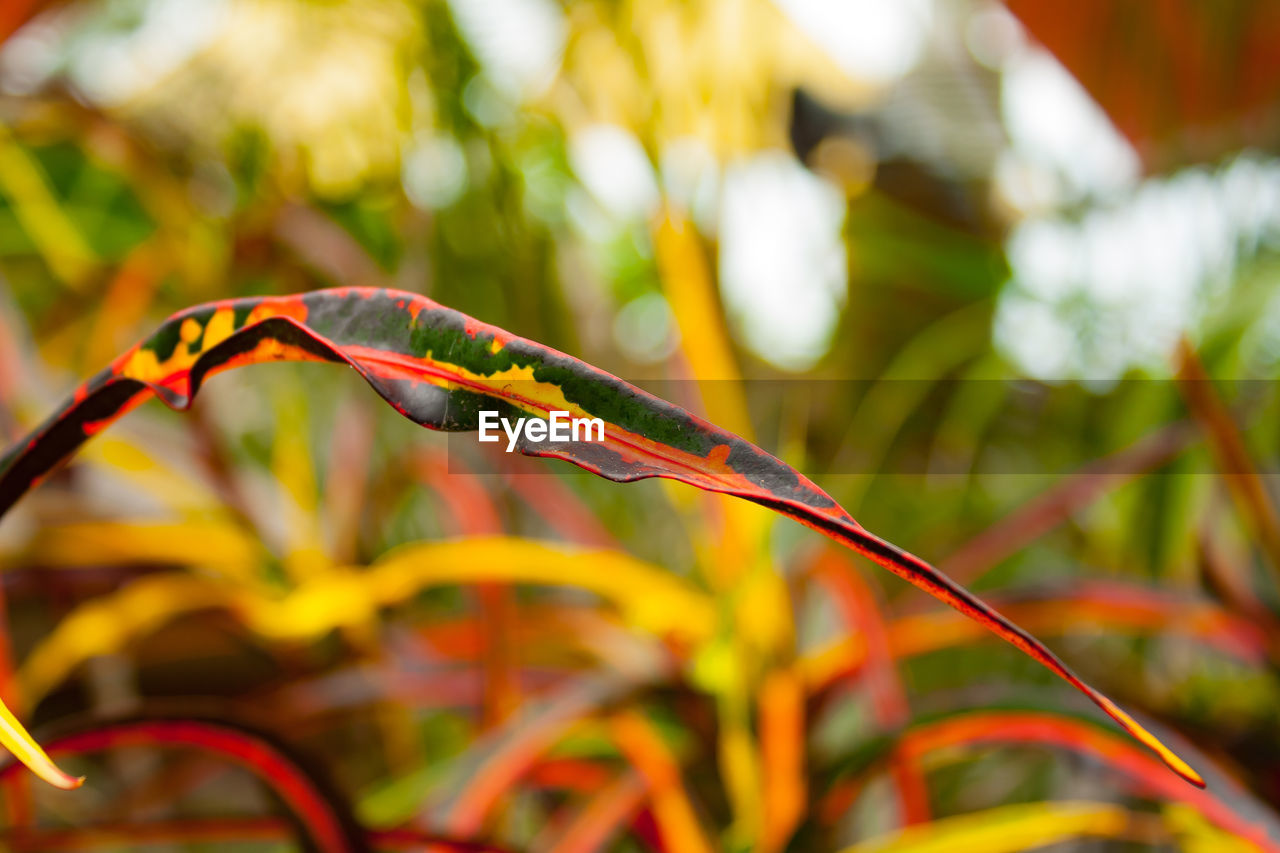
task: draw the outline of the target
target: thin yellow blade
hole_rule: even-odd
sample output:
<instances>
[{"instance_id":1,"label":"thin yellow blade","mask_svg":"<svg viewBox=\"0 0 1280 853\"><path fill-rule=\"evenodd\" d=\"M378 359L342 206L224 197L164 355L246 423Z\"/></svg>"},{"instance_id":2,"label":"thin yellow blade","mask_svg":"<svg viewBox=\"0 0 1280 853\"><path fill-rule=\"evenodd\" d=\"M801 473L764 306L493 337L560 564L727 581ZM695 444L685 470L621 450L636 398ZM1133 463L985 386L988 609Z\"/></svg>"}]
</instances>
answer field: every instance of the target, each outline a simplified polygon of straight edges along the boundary
<instances>
[{"instance_id":1,"label":"thin yellow blade","mask_svg":"<svg viewBox=\"0 0 1280 853\"><path fill-rule=\"evenodd\" d=\"M66 790L78 788L83 782L83 777L73 777L59 769L30 735L7 707L0 703L0 743L43 780L56 787Z\"/></svg>"}]
</instances>

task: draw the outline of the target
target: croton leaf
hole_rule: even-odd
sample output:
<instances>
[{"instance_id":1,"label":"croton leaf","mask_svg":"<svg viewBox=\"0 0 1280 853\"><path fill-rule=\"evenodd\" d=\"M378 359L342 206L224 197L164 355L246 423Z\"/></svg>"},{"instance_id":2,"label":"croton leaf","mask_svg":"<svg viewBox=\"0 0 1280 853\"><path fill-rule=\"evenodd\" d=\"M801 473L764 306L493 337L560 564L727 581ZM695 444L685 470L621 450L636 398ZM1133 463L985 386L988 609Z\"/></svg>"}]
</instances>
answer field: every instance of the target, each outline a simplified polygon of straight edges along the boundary
<instances>
[{"instance_id":1,"label":"croton leaf","mask_svg":"<svg viewBox=\"0 0 1280 853\"><path fill-rule=\"evenodd\" d=\"M1080 679L1044 645L924 561L867 531L828 495L794 469L745 440L575 358L474 319L415 294L384 289L340 288L293 296L254 297L208 303L174 314L152 335L84 384L60 410L0 460L0 514L100 429L154 394L174 409L185 409L207 376L235 367L269 361L327 361L349 364L394 408L420 425L437 430L476 430L482 408L540 417L562 410L574 418L600 418L604 423L604 441L534 442L522 435L516 446L525 455L563 459L617 483L659 476L754 501L820 531L976 620L1073 685L1189 782L1203 787L1201 776L1113 702Z\"/></svg>"}]
</instances>

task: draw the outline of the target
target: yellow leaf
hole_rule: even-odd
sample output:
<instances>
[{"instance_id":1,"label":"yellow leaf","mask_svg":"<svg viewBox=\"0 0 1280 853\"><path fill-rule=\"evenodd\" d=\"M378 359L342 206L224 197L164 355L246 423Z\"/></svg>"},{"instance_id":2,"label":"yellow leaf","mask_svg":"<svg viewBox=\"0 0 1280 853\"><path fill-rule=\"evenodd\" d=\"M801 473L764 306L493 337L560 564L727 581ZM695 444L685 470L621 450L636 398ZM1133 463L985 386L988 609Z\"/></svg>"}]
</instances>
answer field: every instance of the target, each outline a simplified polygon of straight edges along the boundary
<instances>
[{"instance_id":1,"label":"yellow leaf","mask_svg":"<svg viewBox=\"0 0 1280 853\"><path fill-rule=\"evenodd\" d=\"M318 522L317 507L317 487L305 417L305 400L299 392L281 391L276 395L281 404L277 408L279 424L273 446L271 468L284 499L279 502L278 510L284 523L283 560L286 571L292 578L299 580L319 573L333 564L321 543L323 538Z\"/></svg>"},{"instance_id":2,"label":"yellow leaf","mask_svg":"<svg viewBox=\"0 0 1280 853\"><path fill-rule=\"evenodd\" d=\"M716 612L710 597L664 569L616 551L575 548L510 537L492 537L402 546L369 568L328 569L282 597L265 595L258 589L180 573L144 577L107 596L84 603L68 614L25 660L18 674L25 696L39 698L67 678L86 659L124 650L128 644L189 613L216 608L230 610L258 635L275 640L306 640L336 629L364 626L376 617L378 609L399 604L431 586L492 581L578 587L595 593L616 607L631 627L698 646L714 635Z\"/></svg>"},{"instance_id":3,"label":"yellow leaf","mask_svg":"<svg viewBox=\"0 0 1280 853\"><path fill-rule=\"evenodd\" d=\"M0 743L43 780L56 787L66 790L78 788L83 782L83 777L73 777L59 769L23 727L7 707L0 703Z\"/></svg>"},{"instance_id":4,"label":"yellow leaf","mask_svg":"<svg viewBox=\"0 0 1280 853\"><path fill-rule=\"evenodd\" d=\"M845 849L844 853L1017 853L1084 836L1118 839L1148 840L1165 836L1158 817L1134 813L1113 804L1069 801L1009 805L914 826L883 837L859 843Z\"/></svg>"},{"instance_id":5,"label":"yellow leaf","mask_svg":"<svg viewBox=\"0 0 1280 853\"><path fill-rule=\"evenodd\" d=\"M1184 803L1167 803L1163 810L1166 821L1177 837L1179 849L1186 853L1258 853L1260 847L1248 840L1234 836L1213 825L1196 809Z\"/></svg>"},{"instance_id":6,"label":"yellow leaf","mask_svg":"<svg viewBox=\"0 0 1280 853\"><path fill-rule=\"evenodd\" d=\"M177 456L160 452L161 448L147 447L144 441L134 436L118 437L109 434L98 436L95 441L86 444L81 457L108 470L113 477L117 477L174 513L215 510L221 506L221 501L197 472Z\"/></svg>"},{"instance_id":7,"label":"yellow leaf","mask_svg":"<svg viewBox=\"0 0 1280 853\"><path fill-rule=\"evenodd\" d=\"M664 291L680 331L680 348L698 385L705 411L711 421L751 441L753 433L740 376L731 348L709 266L693 224L674 209L669 209L658 224L654 240Z\"/></svg>"},{"instance_id":8,"label":"yellow leaf","mask_svg":"<svg viewBox=\"0 0 1280 853\"><path fill-rule=\"evenodd\" d=\"M68 568L112 564L148 564L198 567L232 578L248 580L254 577L254 569L262 563L263 552L257 541L240 527L221 519L208 519L173 522L85 522L43 527L20 553L0 556L0 565L33 564L54 568Z\"/></svg>"},{"instance_id":9,"label":"yellow leaf","mask_svg":"<svg viewBox=\"0 0 1280 853\"><path fill-rule=\"evenodd\" d=\"M633 627L652 633L672 635L695 643L706 640L715 632L716 616L714 602L700 590L663 568L615 550L587 549L511 537L498 536L402 546L378 562L367 571L379 606L386 606L406 599L427 585L495 581L576 587L593 592L615 605Z\"/></svg>"},{"instance_id":10,"label":"yellow leaf","mask_svg":"<svg viewBox=\"0 0 1280 853\"><path fill-rule=\"evenodd\" d=\"M61 683L85 660L122 651L134 639L148 634L186 614L205 609L234 606L237 595L233 589L210 580L185 574L173 573L141 578L108 595L81 604L64 617L25 659L17 674L22 694L30 702L36 702Z\"/></svg>"},{"instance_id":11,"label":"yellow leaf","mask_svg":"<svg viewBox=\"0 0 1280 853\"><path fill-rule=\"evenodd\" d=\"M68 217L38 162L15 140L4 126L0 126L0 191L8 198L11 208L31 241L37 246L53 273L73 290L83 290L97 263L94 253L72 220Z\"/></svg>"}]
</instances>

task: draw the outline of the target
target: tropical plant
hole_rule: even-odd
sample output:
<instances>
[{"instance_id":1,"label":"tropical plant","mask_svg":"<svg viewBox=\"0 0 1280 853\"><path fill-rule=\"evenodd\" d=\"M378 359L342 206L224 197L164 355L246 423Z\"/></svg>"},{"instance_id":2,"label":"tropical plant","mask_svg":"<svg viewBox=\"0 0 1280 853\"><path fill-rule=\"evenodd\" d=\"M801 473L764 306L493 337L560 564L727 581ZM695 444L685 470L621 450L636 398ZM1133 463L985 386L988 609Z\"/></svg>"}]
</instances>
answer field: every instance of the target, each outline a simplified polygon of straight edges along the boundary
<instances>
[{"instance_id":1,"label":"tropical plant","mask_svg":"<svg viewBox=\"0 0 1280 853\"><path fill-rule=\"evenodd\" d=\"M1089 1L1070 17L1027 3L892 4L923 26L918 66L892 85L859 78L798 3L531 3L532 20L446 0L229 1L69 0L0 9L0 307L0 581L0 735L17 757L0 768L0 846L7 848L638 851L1017 850L1079 842L1089 849L1280 850L1276 584L1280 536L1273 496L1276 244L1269 214L1274 88L1264 4L1126 9ZM1117 310L1088 280L1115 255L1084 240L1123 230L1126 203L1146 212L1194 190L1195 228L1159 219L1161 246L1213 250L1203 310L1185 307L1164 279L1158 305ZM1054 52L1124 137L1134 181L1089 189L1097 135L1046 165L1015 136L1015 65L1044 73ZM602 444L520 444L533 460L471 441L479 409L535 419L559 409L608 421ZM1127 365L1107 382L1041 381L1009 341L1035 343L1054 365L1101 352ZM1088 264L1059 263L1042 282L1027 257L1045 232L1077 235ZM800 357L778 343L798 320L811 339ZM924 588L951 609L868 567L874 563ZM793 247L781 269L754 248ZM888 542L942 557L935 568Z\"/></svg>"}]
</instances>

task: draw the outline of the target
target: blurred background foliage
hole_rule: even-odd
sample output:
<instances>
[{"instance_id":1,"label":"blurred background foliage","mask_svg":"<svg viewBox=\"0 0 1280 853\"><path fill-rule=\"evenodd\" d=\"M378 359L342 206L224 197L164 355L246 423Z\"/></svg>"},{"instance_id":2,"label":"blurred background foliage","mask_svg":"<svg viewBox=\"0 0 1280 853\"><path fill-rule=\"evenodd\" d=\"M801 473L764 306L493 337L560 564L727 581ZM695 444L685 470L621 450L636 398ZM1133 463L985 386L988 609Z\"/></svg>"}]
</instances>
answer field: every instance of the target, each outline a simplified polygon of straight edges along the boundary
<instances>
[{"instance_id":1,"label":"blurred background foliage","mask_svg":"<svg viewBox=\"0 0 1280 853\"><path fill-rule=\"evenodd\" d=\"M976 585L1110 694L1184 734L1261 802L1280 803L1278 645L1280 530L1274 503L1280 355L1279 10L1265 1L1046 4L981 0L598 0L8 0L0 21L0 430L14 441L69 390L176 310L207 299L345 285L398 286L573 354L746 434L812 477L870 528ZM349 374L318 365L270 365L218 378L188 417L149 406L103 436L0 526L7 617L3 699L38 729L78 715L115 716L198 698L307 752L382 848L412 848L430 833L534 850L1079 849L1233 850L1215 808L1118 771L1062 716L1054 738L912 752L910 731L969 708L1074 708L1048 675L882 577L823 552L808 531L717 499L650 482L622 487L566 472L461 453L398 418ZM88 771L119 782L64 795L6 776L7 844L43 850L22 831L115 821L279 813L218 757L165 762L133 743ZM534 543L502 535L604 548L552 561Z\"/></svg>"}]
</instances>

